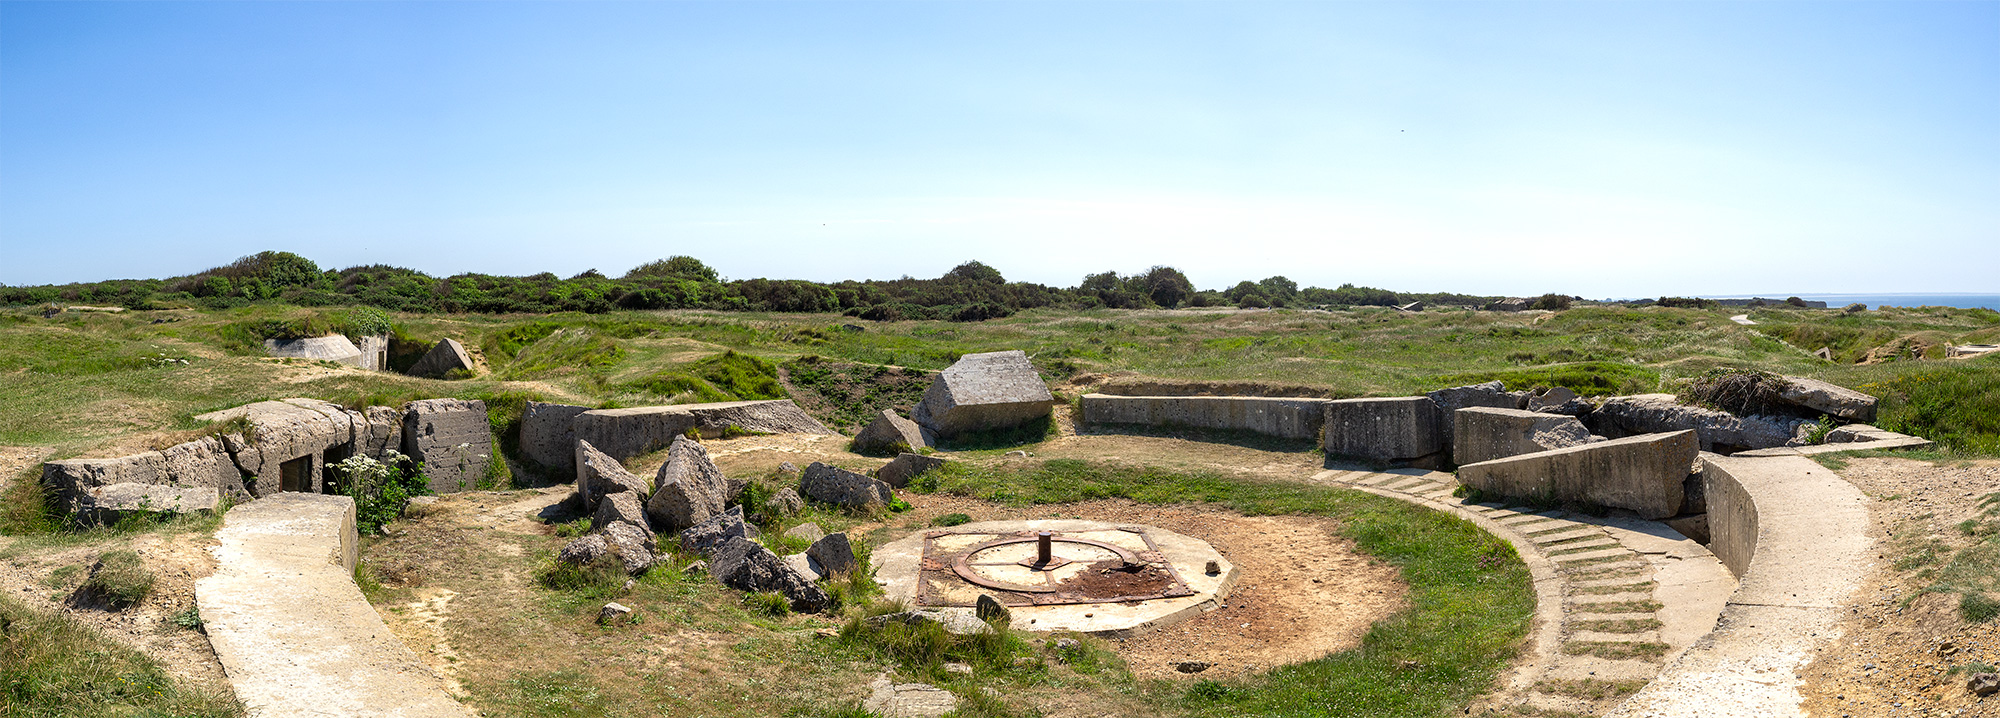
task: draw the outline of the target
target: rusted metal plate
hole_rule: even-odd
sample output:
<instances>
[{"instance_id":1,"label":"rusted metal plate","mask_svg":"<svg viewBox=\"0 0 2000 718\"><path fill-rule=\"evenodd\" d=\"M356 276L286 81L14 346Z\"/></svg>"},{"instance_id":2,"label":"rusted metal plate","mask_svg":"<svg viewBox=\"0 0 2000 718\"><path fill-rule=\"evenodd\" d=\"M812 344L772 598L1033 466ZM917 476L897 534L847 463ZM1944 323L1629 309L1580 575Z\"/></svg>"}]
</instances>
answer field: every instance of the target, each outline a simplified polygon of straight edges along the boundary
<instances>
[{"instance_id":1,"label":"rusted metal plate","mask_svg":"<svg viewBox=\"0 0 2000 718\"><path fill-rule=\"evenodd\" d=\"M1113 543L1052 532L1051 547L1085 546L1117 557L1099 560L1058 580L1056 571L1079 561L1052 555L1046 564L1036 559L1014 560L995 554L993 549L1038 541L1034 531L1012 533L927 531L916 594L917 604L929 606L968 606L979 593L989 594L1009 606L1058 605L1131 602L1185 596L1193 594L1142 527L1117 527L1140 538L1146 549L1135 551ZM1021 568L1039 579L1034 583L1011 582L981 574L981 566ZM992 539L964 548L948 550L939 546L937 539L958 535L996 535Z\"/></svg>"}]
</instances>

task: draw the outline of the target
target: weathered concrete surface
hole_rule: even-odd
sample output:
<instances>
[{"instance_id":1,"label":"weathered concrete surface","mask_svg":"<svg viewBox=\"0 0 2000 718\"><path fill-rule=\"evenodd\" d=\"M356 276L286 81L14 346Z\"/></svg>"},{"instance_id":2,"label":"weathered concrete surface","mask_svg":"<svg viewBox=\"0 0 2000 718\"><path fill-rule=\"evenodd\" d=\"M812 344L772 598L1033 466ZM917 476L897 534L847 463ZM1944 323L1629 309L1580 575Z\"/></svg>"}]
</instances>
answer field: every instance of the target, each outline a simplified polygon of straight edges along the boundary
<instances>
[{"instance_id":1,"label":"weathered concrete surface","mask_svg":"<svg viewBox=\"0 0 2000 718\"><path fill-rule=\"evenodd\" d=\"M128 483L117 483L91 488L83 492L75 503L73 513L78 520L87 524L113 524L127 515L167 512L185 514L212 512L219 504L220 495L214 487L198 486L180 486Z\"/></svg>"},{"instance_id":2,"label":"weathered concrete surface","mask_svg":"<svg viewBox=\"0 0 2000 718\"><path fill-rule=\"evenodd\" d=\"M1447 449L1455 446L1453 415L1459 409L1477 407L1513 409L1524 409L1525 392L1508 392L1500 380L1481 384L1452 387L1429 392L1425 395L1437 406L1442 416L1443 443ZM1457 463L1470 463L1460 459Z\"/></svg>"},{"instance_id":3,"label":"weathered concrete surface","mask_svg":"<svg viewBox=\"0 0 2000 718\"><path fill-rule=\"evenodd\" d=\"M1318 439L1325 417L1325 399L1218 396L1120 396L1089 393L1082 398L1083 421L1088 424L1134 424L1158 426L1180 426L1253 432L1286 438Z\"/></svg>"},{"instance_id":4,"label":"weathered concrete surface","mask_svg":"<svg viewBox=\"0 0 2000 718\"><path fill-rule=\"evenodd\" d=\"M947 438L964 432L1012 427L1049 415L1057 402L1025 354L1018 350L967 354L938 375L911 414L914 421L938 436Z\"/></svg>"},{"instance_id":5,"label":"weathered concrete surface","mask_svg":"<svg viewBox=\"0 0 2000 718\"><path fill-rule=\"evenodd\" d=\"M1325 404L1324 447L1329 454L1373 460L1408 461L1439 455L1446 450L1442 427L1444 417L1435 403L1426 396L1389 398L1332 400Z\"/></svg>"},{"instance_id":6,"label":"weathered concrete surface","mask_svg":"<svg viewBox=\"0 0 2000 718\"><path fill-rule=\"evenodd\" d=\"M332 335L287 340L269 339L264 340L265 349L270 356L277 357L330 361L361 367L364 359L362 350L344 335Z\"/></svg>"},{"instance_id":7,"label":"weathered concrete surface","mask_svg":"<svg viewBox=\"0 0 2000 718\"><path fill-rule=\"evenodd\" d=\"M520 427L520 444L522 453L529 459L546 468L566 473L574 468L576 437L571 425L576 416L591 410L587 407L556 404L530 401L526 404Z\"/></svg>"},{"instance_id":8,"label":"weathered concrete surface","mask_svg":"<svg viewBox=\"0 0 2000 718\"><path fill-rule=\"evenodd\" d=\"M197 605L210 641L238 698L258 717L313 716L427 718L468 718L474 714L451 698L425 664L388 630L352 580L356 546L354 504L348 497L287 493L232 508L216 536L218 569L196 583Z\"/></svg>"},{"instance_id":9,"label":"weathered concrete surface","mask_svg":"<svg viewBox=\"0 0 2000 718\"><path fill-rule=\"evenodd\" d=\"M606 454L620 461L669 446L674 438L694 428L705 438L721 437L724 428L733 425L746 430L774 433L834 434L788 399L591 410L577 414L570 423L575 438L588 441Z\"/></svg>"},{"instance_id":10,"label":"weathered concrete surface","mask_svg":"<svg viewBox=\"0 0 2000 718\"><path fill-rule=\"evenodd\" d=\"M1218 607L1231 591L1237 578L1237 568L1207 542L1150 525L1143 530L1194 594L1190 596L1123 603L1106 603L1053 606L1018 606L1009 608L1013 630L1085 632L1108 637L1132 635L1174 625ZM924 553L924 532L918 532L875 549L871 555L877 582L883 585L887 598L915 607L919 565ZM1070 533L1116 530L1129 524L1067 520L995 521L970 523L948 529L951 533L1013 533L1023 531L1054 531ZM1209 560L1217 563L1220 572L1212 575L1204 571Z\"/></svg>"},{"instance_id":11,"label":"weathered concrete surface","mask_svg":"<svg viewBox=\"0 0 2000 718\"><path fill-rule=\"evenodd\" d=\"M413 376L440 378L455 370L470 371L474 370L474 364L469 355L460 343L453 339L445 338L436 343L407 373Z\"/></svg>"},{"instance_id":12,"label":"weathered concrete surface","mask_svg":"<svg viewBox=\"0 0 2000 718\"><path fill-rule=\"evenodd\" d=\"M1457 410L1452 416L1455 425L1453 459L1460 464L1469 464L1531 453L1592 443L1593 438L1578 419L1569 416L1503 408L1474 407Z\"/></svg>"},{"instance_id":13,"label":"weathered concrete surface","mask_svg":"<svg viewBox=\"0 0 2000 718\"><path fill-rule=\"evenodd\" d=\"M1610 398L1600 405L1585 422L1593 433L1613 438L1635 435L1685 430L1695 430L1702 451L1733 451L1787 446L1797 434L1802 420L1736 416L1730 413L1682 404L1671 394L1647 394Z\"/></svg>"},{"instance_id":14,"label":"weathered concrete surface","mask_svg":"<svg viewBox=\"0 0 2000 718\"><path fill-rule=\"evenodd\" d=\"M440 494L470 490L485 476L493 459L493 440L485 404L482 400L429 399L410 402L405 408L404 453L424 464L423 469L432 492Z\"/></svg>"},{"instance_id":15,"label":"weathered concrete surface","mask_svg":"<svg viewBox=\"0 0 2000 718\"><path fill-rule=\"evenodd\" d=\"M941 467L948 462L946 458L908 453L902 453L876 472L876 478L894 488L904 488L911 479L925 472Z\"/></svg>"},{"instance_id":16,"label":"weathered concrete surface","mask_svg":"<svg viewBox=\"0 0 2000 718\"><path fill-rule=\"evenodd\" d=\"M647 483L629 472L617 461L597 450L587 442L578 440L575 444L575 457L576 472L575 491L583 510L594 512L602 497L610 493L629 492L643 496L649 491Z\"/></svg>"},{"instance_id":17,"label":"weathered concrete surface","mask_svg":"<svg viewBox=\"0 0 2000 718\"><path fill-rule=\"evenodd\" d=\"M1662 519L1678 514L1684 500L1684 485L1699 450L1693 431L1630 437L1460 466L1459 479L1467 485L1496 495L1524 497L1542 495L1565 501L1577 501L1632 510L1647 519Z\"/></svg>"},{"instance_id":18,"label":"weathered concrete surface","mask_svg":"<svg viewBox=\"0 0 2000 718\"><path fill-rule=\"evenodd\" d=\"M117 458L50 461L43 465L41 482L53 491L62 508L71 513L88 508L92 510L119 503L119 497L129 494L131 489L122 489L110 495L97 494L97 490L116 485L153 485L179 489L205 489L216 495L226 495L240 499L249 497L239 472L221 441L212 437L204 437L163 450Z\"/></svg>"},{"instance_id":19,"label":"weathered concrete surface","mask_svg":"<svg viewBox=\"0 0 2000 718\"><path fill-rule=\"evenodd\" d=\"M1931 445L1931 441L1923 438L1899 434L1895 434L1893 438L1881 438L1865 441L1773 448L1739 452L1733 456L1748 457L1804 456L1853 451L1920 448Z\"/></svg>"},{"instance_id":20,"label":"weathered concrete surface","mask_svg":"<svg viewBox=\"0 0 2000 718\"><path fill-rule=\"evenodd\" d=\"M362 335L357 345L360 355L359 366L363 369L374 371L388 371L390 367L388 358L390 339L389 335Z\"/></svg>"},{"instance_id":21,"label":"weathered concrete surface","mask_svg":"<svg viewBox=\"0 0 2000 718\"><path fill-rule=\"evenodd\" d=\"M873 454L890 451L905 452L917 449L926 448L928 444L923 436L921 427L911 420L903 418L892 410L885 409L857 434L853 442L853 449L856 453Z\"/></svg>"},{"instance_id":22,"label":"weathered concrete surface","mask_svg":"<svg viewBox=\"0 0 2000 718\"><path fill-rule=\"evenodd\" d=\"M1664 718L1695 715L1722 718L1804 717L1798 671L1808 664L1817 650L1840 636L1842 624L1873 561L1866 496L1831 471L1803 457L1737 458L1706 454L1702 456L1715 554L1740 575L1741 583L1727 604L1715 631L1670 663L1659 677L1608 715L1618 718Z\"/></svg>"},{"instance_id":23,"label":"weathered concrete surface","mask_svg":"<svg viewBox=\"0 0 2000 718\"><path fill-rule=\"evenodd\" d=\"M894 500L893 492L885 482L860 474L819 462L814 462L805 469L801 477L800 492L810 499L856 509L883 506Z\"/></svg>"},{"instance_id":24,"label":"weathered concrete surface","mask_svg":"<svg viewBox=\"0 0 2000 718\"><path fill-rule=\"evenodd\" d=\"M395 409L379 406L368 406L363 412L364 427L357 427L362 435L359 441L359 449L369 457L380 459L389 450L401 451L403 414Z\"/></svg>"},{"instance_id":25,"label":"weathered concrete surface","mask_svg":"<svg viewBox=\"0 0 2000 718\"><path fill-rule=\"evenodd\" d=\"M1779 390L1780 397L1793 404L1852 421L1870 422L1875 419L1877 399L1873 396L1818 380L1784 375Z\"/></svg>"},{"instance_id":26,"label":"weathered concrete surface","mask_svg":"<svg viewBox=\"0 0 2000 718\"><path fill-rule=\"evenodd\" d=\"M958 707L958 698L949 691L928 684L918 683L894 683L885 672L876 678L870 685L871 694L862 707L871 714L885 718L937 718L953 711Z\"/></svg>"},{"instance_id":27,"label":"weathered concrete surface","mask_svg":"<svg viewBox=\"0 0 2000 718\"><path fill-rule=\"evenodd\" d=\"M698 442L680 436L670 446L668 459L661 466L656 476L652 494L646 505L646 514L663 531L677 533L700 524L721 513L727 501L725 477L709 458L705 448Z\"/></svg>"},{"instance_id":28,"label":"weathered concrete surface","mask_svg":"<svg viewBox=\"0 0 2000 718\"><path fill-rule=\"evenodd\" d=\"M248 487L249 493L260 497L284 490L316 492L323 488L325 462L331 450L353 443L356 433L355 421L344 409L329 403L307 399L292 399L281 401L265 401L196 416L198 420L220 422L242 417L254 427L254 438L230 433L221 438L241 471L255 477ZM287 471L284 467L290 462L298 462L291 487L286 485Z\"/></svg>"}]
</instances>

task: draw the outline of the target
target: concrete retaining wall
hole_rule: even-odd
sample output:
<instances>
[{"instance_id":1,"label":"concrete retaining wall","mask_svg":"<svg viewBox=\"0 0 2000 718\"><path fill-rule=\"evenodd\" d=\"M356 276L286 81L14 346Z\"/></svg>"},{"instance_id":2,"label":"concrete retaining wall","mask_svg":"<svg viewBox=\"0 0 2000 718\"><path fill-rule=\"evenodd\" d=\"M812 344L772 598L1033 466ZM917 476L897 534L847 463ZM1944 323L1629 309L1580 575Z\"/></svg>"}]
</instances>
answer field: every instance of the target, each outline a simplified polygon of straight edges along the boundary
<instances>
[{"instance_id":1,"label":"concrete retaining wall","mask_svg":"<svg viewBox=\"0 0 2000 718\"><path fill-rule=\"evenodd\" d=\"M1135 424L1159 426L1171 425L1253 432L1286 438L1318 439L1325 420L1326 399L1218 396L1202 397L1150 396L1121 396L1089 394L1082 397L1083 421L1088 424Z\"/></svg>"},{"instance_id":2,"label":"concrete retaining wall","mask_svg":"<svg viewBox=\"0 0 2000 718\"><path fill-rule=\"evenodd\" d=\"M1617 718L1646 718L1695 715L1717 718L1787 718L1803 715L1800 672L1813 658L1816 651L1840 635L1842 624L1873 561L1866 497L1857 488L1808 458L1796 456L1740 458L1702 455L1714 553L1741 578L1714 631L1667 666L1659 677L1608 715Z\"/></svg>"},{"instance_id":3,"label":"concrete retaining wall","mask_svg":"<svg viewBox=\"0 0 2000 718\"><path fill-rule=\"evenodd\" d=\"M703 437L718 437L727 426L772 433L834 433L788 400L768 400L591 410L576 414L569 424L574 438L586 441L604 453L620 461L669 446L674 437L684 435L690 428L699 431Z\"/></svg>"},{"instance_id":4,"label":"concrete retaining wall","mask_svg":"<svg viewBox=\"0 0 2000 718\"><path fill-rule=\"evenodd\" d=\"M1371 460L1396 462L1442 463L1448 451L1443 432L1443 415L1434 401L1426 396L1389 398L1332 400L1325 403L1324 446L1327 454Z\"/></svg>"},{"instance_id":5,"label":"concrete retaining wall","mask_svg":"<svg viewBox=\"0 0 2000 718\"><path fill-rule=\"evenodd\" d=\"M1684 501L1684 485L1698 452L1697 440L1692 430L1625 438L1460 466L1459 479L1467 485L1496 495L1522 497L1545 496L1564 501L1577 501L1632 510L1647 519L1662 519L1678 514Z\"/></svg>"},{"instance_id":6,"label":"concrete retaining wall","mask_svg":"<svg viewBox=\"0 0 2000 718\"><path fill-rule=\"evenodd\" d=\"M387 627L351 579L357 551L354 503L346 496L286 493L232 508L216 536L218 569L196 583L197 605L211 643L236 694L256 717L301 716L467 718L474 715L446 693L434 674Z\"/></svg>"}]
</instances>

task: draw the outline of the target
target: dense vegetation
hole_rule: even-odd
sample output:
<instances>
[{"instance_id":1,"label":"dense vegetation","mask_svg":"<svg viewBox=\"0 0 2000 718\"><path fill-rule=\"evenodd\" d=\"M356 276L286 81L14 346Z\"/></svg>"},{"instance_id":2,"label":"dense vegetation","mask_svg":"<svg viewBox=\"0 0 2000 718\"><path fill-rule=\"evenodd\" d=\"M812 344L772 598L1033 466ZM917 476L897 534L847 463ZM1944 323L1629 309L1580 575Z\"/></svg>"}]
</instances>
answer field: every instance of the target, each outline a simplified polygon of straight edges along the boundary
<instances>
[{"instance_id":1,"label":"dense vegetation","mask_svg":"<svg viewBox=\"0 0 2000 718\"><path fill-rule=\"evenodd\" d=\"M976 261L964 263L936 279L850 280L832 283L760 278L727 282L698 258L679 256L644 264L615 279L591 270L563 280L550 272L520 278L468 273L440 279L411 269L376 264L324 271L310 260L291 253L267 251L185 277L14 287L0 285L0 305L67 303L112 305L136 309L187 307L229 308L265 301L304 306L360 305L401 312L547 313L572 311L597 314L622 309L701 309L740 311L831 312L872 320L930 320L975 321L1003 317L1031 307L1122 308L1341 306L1388 306L1417 301L1477 306L1498 298L1451 294L1414 294L1347 285L1334 289L1303 287L1282 276L1242 282L1225 291L1197 291L1180 271L1159 265L1137 275L1091 274L1073 289L1006 280L998 270Z\"/></svg>"}]
</instances>

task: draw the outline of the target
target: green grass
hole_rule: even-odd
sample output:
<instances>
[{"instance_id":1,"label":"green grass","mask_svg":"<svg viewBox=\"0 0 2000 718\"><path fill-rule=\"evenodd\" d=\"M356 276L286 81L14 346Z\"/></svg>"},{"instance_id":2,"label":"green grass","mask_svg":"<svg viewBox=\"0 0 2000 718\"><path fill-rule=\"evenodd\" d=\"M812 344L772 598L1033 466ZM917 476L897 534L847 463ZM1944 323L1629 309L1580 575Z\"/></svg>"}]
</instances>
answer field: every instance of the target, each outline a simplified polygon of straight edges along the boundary
<instances>
[{"instance_id":1,"label":"green grass","mask_svg":"<svg viewBox=\"0 0 2000 718\"><path fill-rule=\"evenodd\" d=\"M143 563L135 552L128 550L107 551L99 557L79 591L113 608L120 609L138 604L150 594L157 578Z\"/></svg>"},{"instance_id":2,"label":"green grass","mask_svg":"<svg viewBox=\"0 0 2000 718\"><path fill-rule=\"evenodd\" d=\"M1489 688L1516 651L1527 630L1534 603L1526 569L1508 545L1463 520L1360 492L1055 459L1019 472L955 462L937 472L936 490L1017 505L1064 503L1121 497L1147 503L1207 502L1250 515L1302 514L1335 517L1360 550L1398 567L1410 585L1409 610L1375 625L1356 649L1237 680L1198 684L1207 688L1176 693L1171 700L1196 715L1326 715L1433 716L1453 712Z\"/></svg>"},{"instance_id":3,"label":"green grass","mask_svg":"<svg viewBox=\"0 0 2000 718\"><path fill-rule=\"evenodd\" d=\"M244 715L243 708L228 696L205 692L177 682L157 662L68 618L32 608L9 596L0 596L0 714L12 718L83 718L141 716L188 718L220 718Z\"/></svg>"}]
</instances>

